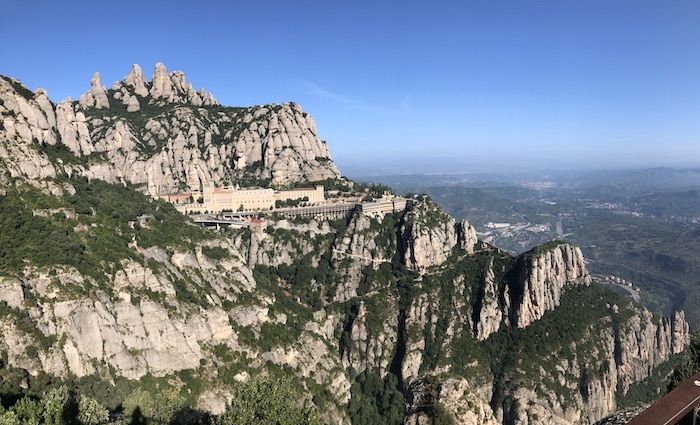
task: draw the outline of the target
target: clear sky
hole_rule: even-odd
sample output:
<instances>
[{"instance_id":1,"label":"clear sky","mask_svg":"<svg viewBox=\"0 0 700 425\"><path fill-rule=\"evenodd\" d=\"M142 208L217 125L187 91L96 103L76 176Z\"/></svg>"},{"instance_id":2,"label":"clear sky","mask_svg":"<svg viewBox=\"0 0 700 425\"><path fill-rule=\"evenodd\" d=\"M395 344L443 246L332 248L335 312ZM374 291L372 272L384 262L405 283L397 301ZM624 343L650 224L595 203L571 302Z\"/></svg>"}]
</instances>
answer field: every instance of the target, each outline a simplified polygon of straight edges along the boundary
<instances>
[{"instance_id":1,"label":"clear sky","mask_svg":"<svg viewBox=\"0 0 700 425\"><path fill-rule=\"evenodd\" d=\"M488 168L518 164L556 166L685 164L700 162L700 2L692 0L476 1L240 1L60 1L4 0L0 17L0 74L17 77L31 88L45 87L52 99L76 98L87 89L92 72L100 71L107 87L124 76L132 63L140 63L149 77L156 62L164 62L170 70L183 70L196 88L208 88L223 104L236 105L297 101L316 118L321 137L328 140L336 161L349 167L383 168L383 161L420 168L425 157L425 172L442 168Z\"/></svg>"}]
</instances>

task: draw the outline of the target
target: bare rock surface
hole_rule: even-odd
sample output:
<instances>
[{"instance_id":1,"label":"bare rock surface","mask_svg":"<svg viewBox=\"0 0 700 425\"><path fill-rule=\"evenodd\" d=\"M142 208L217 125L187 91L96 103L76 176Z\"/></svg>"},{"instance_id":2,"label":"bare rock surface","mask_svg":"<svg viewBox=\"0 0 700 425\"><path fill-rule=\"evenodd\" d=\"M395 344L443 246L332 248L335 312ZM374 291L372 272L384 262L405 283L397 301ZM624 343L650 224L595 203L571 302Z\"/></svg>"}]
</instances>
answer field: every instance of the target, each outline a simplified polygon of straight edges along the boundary
<instances>
[{"instance_id":1,"label":"bare rock surface","mask_svg":"<svg viewBox=\"0 0 700 425\"><path fill-rule=\"evenodd\" d=\"M566 243L558 243L551 247L539 248L522 258L525 263L521 275L511 293L513 298L511 319L514 326L519 327L524 327L541 317L546 311L551 310L558 306L564 286L572 282L583 284L589 284L590 280L580 248Z\"/></svg>"},{"instance_id":2,"label":"bare rock surface","mask_svg":"<svg viewBox=\"0 0 700 425\"><path fill-rule=\"evenodd\" d=\"M105 109L110 107L109 101L107 95L106 89L102 85L101 78L99 72L96 72L90 81L91 87L89 91L82 95L80 97L79 103L82 108L86 108Z\"/></svg>"},{"instance_id":3,"label":"bare rock surface","mask_svg":"<svg viewBox=\"0 0 700 425\"><path fill-rule=\"evenodd\" d=\"M428 268L441 265L446 261L457 243L457 232L455 226L455 220L440 209L431 201L426 202L420 202L406 214L405 221L402 231L404 243L404 263L409 268L424 273Z\"/></svg>"}]
</instances>

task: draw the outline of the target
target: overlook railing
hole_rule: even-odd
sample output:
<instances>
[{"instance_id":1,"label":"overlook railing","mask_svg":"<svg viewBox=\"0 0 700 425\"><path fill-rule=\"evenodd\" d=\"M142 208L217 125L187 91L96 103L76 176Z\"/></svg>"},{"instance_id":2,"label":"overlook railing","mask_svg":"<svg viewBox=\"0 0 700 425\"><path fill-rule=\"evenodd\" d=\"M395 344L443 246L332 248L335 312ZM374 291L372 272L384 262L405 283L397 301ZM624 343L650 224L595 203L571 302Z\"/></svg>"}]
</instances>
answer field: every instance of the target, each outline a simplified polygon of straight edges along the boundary
<instances>
[{"instance_id":1,"label":"overlook railing","mask_svg":"<svg viewBox=\"0 0 700 425\"><path fill-rule=\"evenodd\" d=\"M674 425L678 424L685 425L700 425L700 373L694 375L660 399L656 401L629 422L628 425Z\"/></svg>"}]
</instances>

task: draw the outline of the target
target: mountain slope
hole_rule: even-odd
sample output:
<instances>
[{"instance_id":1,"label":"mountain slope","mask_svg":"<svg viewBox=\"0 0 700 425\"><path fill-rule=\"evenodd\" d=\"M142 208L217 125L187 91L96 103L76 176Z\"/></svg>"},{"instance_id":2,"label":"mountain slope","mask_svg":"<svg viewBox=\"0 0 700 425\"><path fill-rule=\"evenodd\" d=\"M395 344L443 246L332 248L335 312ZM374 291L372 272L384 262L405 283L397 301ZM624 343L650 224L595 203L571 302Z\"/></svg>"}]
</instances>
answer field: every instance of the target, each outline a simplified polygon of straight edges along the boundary
<instances>
[{"instance_id":1,"label":"mountain slope","mask_svg":"<svg viewBox=\"0 0 700 425\"><path fill-rule=\"evenodd\" d=\"M222 414L239 383L260 375L293 380L301 396L316 405L325 423L425 423L443 419L461 423L591 423L615 410L623 394L688 345L688 327L682 312L663 319L592 282L579 249L565 242L552 242L515 258L477 239L468 221L457 222L426 196L416 196L407 211L378 217L355 212L346 219L331 221L268 217L267 227L215 233L195 226L168 204L143 194L197 185L230 172L234 182L285 175L289 183L338 176L334 164L290 142L304 139L291 126L262 138L244 138L251 152L268 152L275 140L286 147L259 168L237 168L227 162L240 147L244 131L219 146L225 156L205 156L215 143L205 137L234 115L201 92L197 99L179 74L167 75L157 69L158 78L146 83L136 68L114 90L102 89L98 78L81 102L52 105L43 91L32 93L12 79L0 78L0 329L0 370L3 400L25 394L38 395L62 381L117 411L144 391L155 396L168 389L182 406ZM299 108L284 104L279 110L264 106L241 115L248 128L266 128ZM173 165L167 159L183 134L168 130L158 140L154 127L183 124L194 136L184 156ZM308 159L306 164L289 160L285 173L275 175L275 165L289 150ZM116 113L117 105L135 108L127 95L138 99L139 111ZM75 122L57 118L58 109L75 116ZM152 115L147 108L164 108Z\"/></svg>"}]
</instances>

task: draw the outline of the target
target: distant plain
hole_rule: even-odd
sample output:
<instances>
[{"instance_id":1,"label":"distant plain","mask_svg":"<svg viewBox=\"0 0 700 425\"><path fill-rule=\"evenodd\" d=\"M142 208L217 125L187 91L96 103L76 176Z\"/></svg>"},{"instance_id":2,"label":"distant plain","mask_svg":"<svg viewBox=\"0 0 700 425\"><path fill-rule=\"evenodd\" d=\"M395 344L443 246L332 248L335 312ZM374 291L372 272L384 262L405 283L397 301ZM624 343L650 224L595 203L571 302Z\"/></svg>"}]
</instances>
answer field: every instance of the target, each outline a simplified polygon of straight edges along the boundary
<instances>
[{"instance_id":1,"label":"distant plain","mask_svg":"<svg viewBox=\"0 0 700 425\"><path fill-rule=\"evenodd\" d=\"M510 252L519 253L553 239L566 239L579 245L589 261L589 269L594 275L617 277L639 289L641 301L658 314L683 308L692 328L700 326L700 168L649 168L635 170L584 171L565 173L473 173L455 174L360 176L356 179L387 184L400 193L427 193L457 219L467 218L476 228L480 238Z\"/></svg>"}]
</instances>

